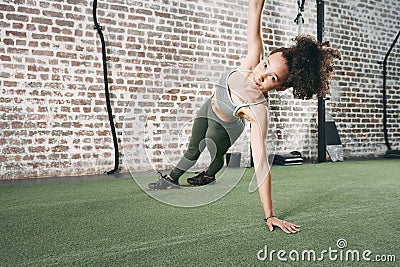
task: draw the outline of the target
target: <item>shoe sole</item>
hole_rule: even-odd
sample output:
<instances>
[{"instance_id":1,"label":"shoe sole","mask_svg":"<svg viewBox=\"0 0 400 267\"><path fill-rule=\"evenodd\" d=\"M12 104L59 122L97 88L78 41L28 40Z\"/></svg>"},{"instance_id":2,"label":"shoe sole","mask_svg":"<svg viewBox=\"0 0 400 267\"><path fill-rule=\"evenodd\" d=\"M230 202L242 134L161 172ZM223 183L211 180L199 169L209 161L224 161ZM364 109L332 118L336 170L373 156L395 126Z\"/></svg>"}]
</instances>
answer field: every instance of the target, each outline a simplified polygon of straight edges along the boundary
<instances>
[{"instance_id":1,"label":"shoe sole","mask_svg":"<svg viewBox=\"0 0 400 267\"><path fill-rule=\"evenodd\" d=\"M167 190L180 189L180 187L176 187L171 186L161 189L154 189L146 188L151 191L156 191Z\"/></svg>"},{"instance_id":2,"label":"shoe sole","mask_svg":"<svg viewBox=\"0 0 400 267\"><path fill-rule=\"evenodd\" d=\"M188 183L189 185L193 187L197 187L209 185L213 185L217 182L216 181L212 181L214 182L211 182L207 184L201 185L197 185Z\"/></svg>"}]
</instances>

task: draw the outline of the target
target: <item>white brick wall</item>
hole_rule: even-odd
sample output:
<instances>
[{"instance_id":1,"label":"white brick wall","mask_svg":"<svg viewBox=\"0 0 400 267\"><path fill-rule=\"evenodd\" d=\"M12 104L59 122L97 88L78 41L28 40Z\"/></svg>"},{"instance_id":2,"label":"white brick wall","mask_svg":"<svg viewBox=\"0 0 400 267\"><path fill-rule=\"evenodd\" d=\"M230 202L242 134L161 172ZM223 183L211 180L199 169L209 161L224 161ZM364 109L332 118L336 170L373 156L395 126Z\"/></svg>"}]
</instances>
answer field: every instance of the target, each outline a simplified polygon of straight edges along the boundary
<instances>
[{"instance_id":1,"label":"white brick wall","mask_svg":"<svg viewBox=\"0 0 400 267\"><path fill-rule=\"evenodd\" d=\"M0 123L2 130L0 134L0 179L96 174L112 169L114 157L112 141L105 106L99 37L93 28L92 1L80 0L39 1L35 0L8 0L0 2L0 91ZM170 168L179 158L185 150L190 132L190 122L199 106L212 92L212 85L226 68L236 68L245 54L245 40L247 0L226 1L163 1L103 0L98 3L98 18L103 28L107 46L110 89L121 151L121 172L127 171L128 167L135 171ZM381 109L382 75L378 61L382 61L386 52L400 27L399 15L400 1L354 1L334 0L325 2L325 39L342 52L343 58L338 64L335 78L332 84L332 98L326 106L336 120L347 158L377 157L383 155L386 149L383 138ZM289 93L271 95L271 127L275 132L271 141L280 152L300 150L307 160L314 161L317 155L316 101L294 100ZM267 50L289 45L298 30L293 21L297 14L297 1L281 1L266 1L263 19L263 34ZM388 66L388 117L389 138L394 149L400 147L399 109L400 69L400 42L392 51ZM316 36L316 5L314 1L305 1L303 32ZM233 150L242 152L243 166L248 160L248 145L245 133ZM204 167L208 161L206 153L196 167Z\"/></svg>"}]
</instances>

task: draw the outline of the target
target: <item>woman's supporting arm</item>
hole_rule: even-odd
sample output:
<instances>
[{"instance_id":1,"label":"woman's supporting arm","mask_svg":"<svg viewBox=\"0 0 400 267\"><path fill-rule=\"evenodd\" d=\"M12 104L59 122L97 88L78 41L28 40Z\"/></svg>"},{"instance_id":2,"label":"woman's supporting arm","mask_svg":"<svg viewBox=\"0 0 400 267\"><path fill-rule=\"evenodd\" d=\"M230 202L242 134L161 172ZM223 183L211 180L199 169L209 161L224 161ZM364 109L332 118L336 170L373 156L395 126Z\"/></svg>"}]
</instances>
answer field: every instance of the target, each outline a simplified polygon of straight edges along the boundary
<instances>
[{"instance_id":1,"label":"woman's supporting arm","mask_svg":"<svg viewBox=\"0 0 400 267\"><path fill-rule=\"evenodd\" d=\"M250 121L251 127L250 138L253 158L259 194L265 218L269 218L266 223L271 232L276 225L286 233L297 233L299 230L299 226L276 218L274 213L272 199L272 187L271 180L272 180L268 158L267 144L268 120L268 112L265 106L261 105L257 105L249 108L241 108L239 111L240 116Z\"/></svg>"},{"instance_id":2,"label":"woman's supporting arm","mask_svg":"<svg viewBox=\"0 0 400 267\"><path fill-rule=\"evenodd\" d=\"M268 153L266 143L267 140L268 122L267 110L265 106L261 105L257 105L250 108L242 108L243 117L250 121L251 128L250 135L250 139L257 183L261 202L264 212L266 218L273 216L274 214L272 202L271 176L270 171L270 167L268 161Z\"/></svg>"}]
</instances>

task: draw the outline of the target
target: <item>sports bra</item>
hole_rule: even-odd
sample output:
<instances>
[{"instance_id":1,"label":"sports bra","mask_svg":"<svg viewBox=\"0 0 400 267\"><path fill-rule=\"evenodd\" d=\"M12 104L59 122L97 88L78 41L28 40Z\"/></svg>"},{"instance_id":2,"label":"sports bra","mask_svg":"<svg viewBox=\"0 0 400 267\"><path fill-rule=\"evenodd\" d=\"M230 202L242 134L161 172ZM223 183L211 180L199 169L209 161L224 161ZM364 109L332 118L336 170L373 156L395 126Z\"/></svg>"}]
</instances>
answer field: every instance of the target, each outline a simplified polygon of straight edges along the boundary
<instances>
[{"instance_id":1,"label":"sports bra","mask_svg":"<svg viewBox=\"0 0 400 267\"><path fill-rule=\"evenodd\" d=\"M247 107L260 104L268 101L268 97L258 102L251 103L237 104L233 102L231 98L231 94L228 83L228 80L231 74L237 71L240 72L245 72L249 73L253 70L242 70L237 69L224 73L221 77L218 85L216 89L216 103L218 107L222 112L235 118L240 118L236 114L239 109L243 107Z\"/></svg>"}]
</instances>

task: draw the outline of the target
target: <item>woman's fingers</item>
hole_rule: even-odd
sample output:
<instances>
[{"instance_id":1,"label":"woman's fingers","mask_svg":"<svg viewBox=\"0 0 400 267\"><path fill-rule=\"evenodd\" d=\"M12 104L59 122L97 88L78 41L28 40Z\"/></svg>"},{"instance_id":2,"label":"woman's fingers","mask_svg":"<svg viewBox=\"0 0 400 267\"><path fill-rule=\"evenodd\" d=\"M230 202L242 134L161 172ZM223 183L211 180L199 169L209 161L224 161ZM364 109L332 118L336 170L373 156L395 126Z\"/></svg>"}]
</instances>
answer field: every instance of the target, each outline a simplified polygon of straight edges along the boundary
<instances>
[{"instance_id":1,"label":"woman's fingers","mask_svg":"<svg viewBox=\"0 0 400 267\"><path fill-rule=\"evenodd\" d=\"M292 233L296 233L300 231L299 227L300 229L300 227L294 224L287 222L285 222L285 227Z\"/></svg>"},{"instance_id":2,"label":"woman's fingers","mask_svg":"<svg viewBox=\"0 0 400 267\"><path fill-rule=\"evenodd\" d=\"M292 233L291 232L285 225L281 225L280 227L282 231L283 231L288 234Z\"/></svg>"},{"instance_id":3,"label":"woman's fingers","mask_svg":"<svg viewBox=\"0 0 400 267\"><path fill-rule=\"evenodd\" d=\"M283 227L287 230L284 232L288 233L292 233L293 234L299 232L299 227L295 227L297 226L293 224L285 221L282 221Z\"/></svg>"}]
</instances>

